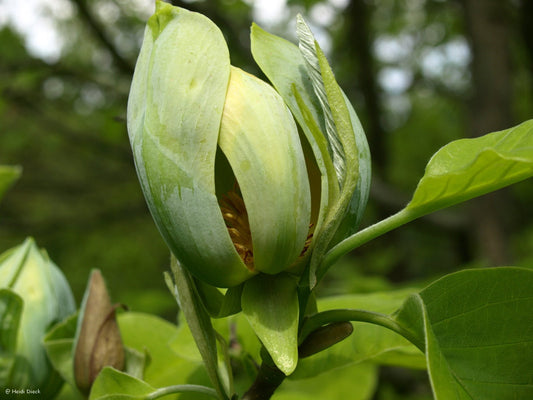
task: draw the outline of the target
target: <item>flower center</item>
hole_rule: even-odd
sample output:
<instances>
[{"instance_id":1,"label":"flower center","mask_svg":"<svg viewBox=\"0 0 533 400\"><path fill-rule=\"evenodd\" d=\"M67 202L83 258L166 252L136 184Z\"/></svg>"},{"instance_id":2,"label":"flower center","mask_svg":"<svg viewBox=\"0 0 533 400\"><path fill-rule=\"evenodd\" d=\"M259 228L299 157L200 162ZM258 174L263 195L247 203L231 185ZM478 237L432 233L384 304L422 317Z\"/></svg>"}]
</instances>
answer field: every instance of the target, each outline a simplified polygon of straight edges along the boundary
<instances>
[{"instance_id":1,"label":"flower center","mask_svg":"<svg viewBox=\"0 0 533 400\"><path fill-rule=\"evenodd\" d=\"M248 216L245 205L237 185L220 199L220 206L224 220L233 243L237 251L247 268L254 272L254 266L252 240Z\"/></svg>"}]
</instances>

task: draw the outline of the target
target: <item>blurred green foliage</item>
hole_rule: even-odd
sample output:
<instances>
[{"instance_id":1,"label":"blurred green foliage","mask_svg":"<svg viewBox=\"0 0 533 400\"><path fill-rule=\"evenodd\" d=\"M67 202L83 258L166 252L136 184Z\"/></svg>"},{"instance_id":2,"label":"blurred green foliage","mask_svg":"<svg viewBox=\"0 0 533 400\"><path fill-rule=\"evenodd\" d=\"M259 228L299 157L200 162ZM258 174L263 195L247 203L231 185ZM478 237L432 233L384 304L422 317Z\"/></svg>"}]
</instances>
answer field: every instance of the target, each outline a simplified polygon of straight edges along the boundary
<instances>
[{"instance_id":1,"label":"blurred green foliage","mask_svg":"<svg viewBox=\"0 0 533 400\"><path fill-rule=\"evenodd\" d=\"M6 19L0 19L0 165L22 165L24 173L0 203L0 251L15 246L31 235L65 273L79 304L91 268L101 268L113 298L136 311L155 313L174 320L176 304L164 285L162 273L168 269L169 254L147 210L136 176L125 124L126 104L131 77L146 20L153 10L152 1L98 0L63 0L61 15L45 14L61 32L62 48L59 56L40 58L28 51L24 38ZM249 27L253 19L270 31L294 41L295 14L302 13L325 48L339 82L352 101L367 132L373 157L374 176L369 206L362 223L365 227L405 206L431 155L450 140L471 136L476 118L476 82L484 79L472 67L474 51L469 0L440 1L436 0L291 0L272 18L252 0L220 0L212 1L175 1L171 3L204 13L222 29L228 42L233 64L258 74L249 52ZM496 262L480 252L480 221L471 215L480 200L426 217L361 248L332 268L319 290L320 294L361 293L425 282L459 268L491 265ZM526 17L530 1L500 1L508 53L510 99L504 111L507 124L492 130L507 128L533 116L533 35ZM489 216L499 232L501 259L518 266L533 267L533 185L528 180L502 192ZM427 387L418 388L419 373L385 369L379 378L389 383L380 386L376 399L427 398ZM399 386L398 381L414 381L408 390Z\"/></svg>"}]
</instances>

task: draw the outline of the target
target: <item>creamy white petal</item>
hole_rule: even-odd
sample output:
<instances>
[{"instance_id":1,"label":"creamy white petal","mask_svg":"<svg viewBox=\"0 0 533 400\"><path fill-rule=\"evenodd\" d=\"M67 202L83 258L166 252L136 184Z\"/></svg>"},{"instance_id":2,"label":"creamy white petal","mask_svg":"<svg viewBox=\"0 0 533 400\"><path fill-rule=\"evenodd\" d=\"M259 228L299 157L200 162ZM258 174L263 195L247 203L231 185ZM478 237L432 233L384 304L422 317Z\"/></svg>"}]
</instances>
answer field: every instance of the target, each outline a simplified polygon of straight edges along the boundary
<instances>
[{"instance_id":1,"label":"creamy white petal","mask_svg":"<svg viewBox=\"0 0 533 400\"><path fill-rule=\"evenodd\" d=\"M286 269L298 256L302 250L309 230L310 212L310 191L304 157L295 123L290 112L280 96L271 86L257 78L233 66L222 120L219 143L231 166L239 184L248 213L252 237L255 268L265 273L277 273Z\"/></svg>"}]
</instances>

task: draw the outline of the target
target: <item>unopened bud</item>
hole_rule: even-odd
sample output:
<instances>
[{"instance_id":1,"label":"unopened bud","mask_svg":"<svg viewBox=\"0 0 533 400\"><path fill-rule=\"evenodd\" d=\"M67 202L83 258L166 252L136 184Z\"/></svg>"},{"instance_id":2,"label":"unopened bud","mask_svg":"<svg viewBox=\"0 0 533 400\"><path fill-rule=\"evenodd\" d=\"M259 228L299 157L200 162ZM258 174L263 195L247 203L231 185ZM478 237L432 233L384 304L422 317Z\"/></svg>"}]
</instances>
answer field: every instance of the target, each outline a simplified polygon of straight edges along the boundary
<instances>
[{"instance_id":1,"label":"unopened bud","mask_svg":"<svg viewBox=\"0 0 533 400\"><path fill-rule=\"evenodd\" d=\"M349 322L337 322L319 328L309 334L299 347L299 357L302 358L308 357L328 348L350 336L353 331L353 325Z\"/></svg>"},{"instance_id":2,"label":"unopened bud","mask_svg":"<svg viewBox=\"0 0 533 400\"><path fill-rule=\"evenodd\" d=\"M63 384L62 380L49 363L42 340L47 330L51 325L64 319L75 312L75 302L67 281L59 269L48 257L45 251L39 249L33 239L29 238L22 244L7 251L0 255L0 389L18 388L39 389L43 398L53 398Z\"/></svg>"},{"instance_id":3,"label":"unopened bud","mask_svg":"<svg viewBox=\"0 0 533 400\"><path fill-rule=\"evenodd\" d=\"M125 352L115 314L117 306L112 305L100 270L93 270L84 297L78 320L74 352L74 375L76 384L82 393L88 393L99 372L106 366L110 366L122 371L124 367Z\"/></svg>"},{"instance_id":4,"label":"unopened bud","mask_svg":"<svg viewBox=\"0 0 533 400\"><path fill-rule=\"evenodd\" d=\"M267 83L231 65L227 46L222 33L212 21L199 14L158 1L156 12L149 20L132 83L128 104L128 130L138 174L148 206L165 241L181 264L197 278L214 286L223 287L236 286L260 272L274 274L289 269L302 253L309 233L311 198L304 156L295 121L280 95Z\"/></svg>"}]
</instances>

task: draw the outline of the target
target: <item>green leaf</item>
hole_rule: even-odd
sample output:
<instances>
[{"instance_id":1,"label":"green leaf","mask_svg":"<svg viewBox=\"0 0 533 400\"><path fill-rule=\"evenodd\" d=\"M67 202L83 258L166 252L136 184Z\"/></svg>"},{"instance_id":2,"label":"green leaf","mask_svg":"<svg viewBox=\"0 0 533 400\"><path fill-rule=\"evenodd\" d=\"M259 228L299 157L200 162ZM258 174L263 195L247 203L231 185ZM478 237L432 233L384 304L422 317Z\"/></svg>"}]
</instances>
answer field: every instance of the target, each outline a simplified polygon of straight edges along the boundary
<instances>
[{"instance_id":1,"label":"green leaf","mask_svg":"<svg viewBox=\"0 0 533 400\"><path fill-rule=\"evenodd\" d=\"M153 393L155 389L145 382L110 367L105 367L100 373L94 383L88 400L107 400L146 399L149 394Z\"/></svg>"},{"instance_id":2,"label":"green leaf","mask_svg":"<svg viewBox=\"0 0 533 400\"><path fill-rule=\"evenodd\" d=\"M345 238L356 232L359 228L359 223L363 217L370 191L371 175L371 158L370 151L364 130L354 109L345 94L343 94L350 117L358 154L357 155L358 174L357 177L356 188L353 192L348 207L334 236L329 245L331 247Z\"/></svg>"},{"instance_id":3,"label":"green leaf","mask_svg":"<svg viewBox=\"0 0 533 400\"><path fill-rule=\"evenodd\" d=\"M356 365L350 365L343 368L330 369L318 376L300 380L286 379L271 399L273 400L298 400L321 399L338 399L361 400L371 400L377 384L377 368L370 363L361 363Z\"/></svg>"},{"instance_id":4,"label":"green leaf","mask_svg":"<svg viewBox=\"0 0 533 400\"><path fill-rule=\"evenodd\" d=\"M206 309L213 318L223 318L237 313L241 311L241 297L243 286L242 284L228 289L224 294L217 288L199 280L194 279L198 293Z\"/></svg>"},{"instance_id":5,"label":"green leaf","mask_svg":"<svg viewBox=\"0 0 533 400\"><path fill-rule=\"evenodd\" d=\"M60 375L73 389L80 398L81 396L78 391L74 380L73 365L73 347L77 324L77 320L78 314L76 313L55 325L46 335L43 342L49 360L54 368Z\"/></svg>"},{"instance_id":6,"label":"green leaf","mask_svg":"<svg viewBox=\"0 0 533 400\"><path fill-rule=\"evenodd\" d=\"M7 190L20 176L22 172L22 168L17 166L0 166L0 200L4 194Z\"/></svg>"},{"instance_id":7,"label":"green leaf","mask_svg":"<svg viewBox=\"0 0 533 400\"><path fill-rule=\"evenodd\" d=\"M463 139L452 142L442 148L432 157L407 209L412 210L418 215L423 215L498 189L533 176L533 120L529 120L515 127L472 139Z\"/></svg>"},{"instance_id":8,"label":"green leaf","mask_svg":"<svg viewBox=\"0 0 533 400\"><path fill-rule=\"evenodd\" d=\"M241 362L250 371L250 376L245 376L246 383L243 387L243 375L239 374L234 378L240 381L235 384L242 388L249 386L257 373L257 364L260 360L261 345L256 335L250 326L242 312L228 318L212 320L213 326L218 336L229 338L239 344L237 347L225 345L223 351L231 350L232 362ZM190 364L198 365L202 365L202 358L197 348L192 334L181 313L179 321L178 333L169 344L173 352ZM219 355L221 353L219 345ZM246 381L249 377L250 382ZM205 383L203 382L194 382L197 383Z\"/></svg>"},{"instance_id":9,"label":"green leaf","mask_svg":"<svg viewBox=\"0 0 533 400\"><path fill-rule=\"evenodd\" d=\"M431 159L426 168L425 174L420 181L411 201L406 207L395 214L348 237L329 250L322 263L324 268L329 267L343 255L379 236L424 215L515 183L533 176L533 120L529 120L513 128L488 134L474 139L463 139L452 142L440 149Z\"/></svg>"},{"instance_id":10,"label":"green leaf","mask_svg":"<svg viewBox=\"0 0 533 400\"><path fill-rule=\"evenodd\" d=\"M212 389L204 386L194 385L175 385L156 389L139 379L110 367L105 367L98 376L94 384L90 395L89 400L127 400L142 399L149 400L161 398L169 394L188 392L206 395L212 398L218 398L216 392Z\"/></svg>"},{"instance_id":11,"label":"green leaf","mask_svg":"<svg viewBox=\"0 0 533 400\"><path fill-rule=\"evenodd\" d=\"M20 321L24 303L21 297L14 292L8 289L0 289L0 382L2 387L11 381L13 372L18 372L14 368L17 362L16 347Z\"/></svg>"},{"instance_id":12,"label":"green leaf","mask_svg":"<svg viewBox=\"0 0 533 400\"><path fill-rule=\"evenodd\" d=\"M436 399L498 400L515 398L520 399L533 398L533 382L530 375L533 370L533 319L531 311L533 307L533 270L502 266L501 268L466 270L446 276L407 300L396 316L398 322L413 331L426 342L426 357L429 374Z\"/></svg>"},{"instance_id":13,"label":"green leaf","mask_svg":"<svg viewBox=\"0 0 533 400\"><path fill-rule=\"evenodd\" d=\"M184 393L183 387L210 384L199 355L196 363L177 355L169 344L177 337L180 327L153 315L141 313L128 312L119 314L118 320L124 342L127 346L147 355L149 359L145 368L143 381L154 387L162 390L167 387L177 385L180 390L175 393L181 393L172 397L164 397L184 399L190 396L200 399L208 399L207 395L192 393L188 394ZM195 347L195 343L191 339L190 346ZM125 370L131 370L128 362ZM129 357L125 361L130 362Z\"/></svg>"},{"instance_id":14,"label":"green leaf","mask_svg":"<svg viewBox=\"0 0 533 400\"><path fill-rule=\"evenodd\" d=\"M90 395L89 400L126 400L143 399L150 400L159 398L171 394L189 392L206 395L212 398L218 398L216 392L212 389L204 386L194 385L175 385L156 389L139 379L110 367L105 367L99 375L94 384Z\"/></svg>"},{"instance_id":15,"label":"green leaf","mask_svg":"<svg viewBox=\"0 0 533 400\"><path fill-rule=\"evenodd\" d=\"M170 349L182 358L192 365L203 366L203 359L196 345L195 340L182 314L179 320L178 334L169 342ZM230 335L228 323L231 320L223 319L213 320L217 342L219 374L223 380L233 393L233 377L230 370L231 368L229 362L228 343L223 339Z\"/></svg>"},{"instance_id":16,"label":"green leaf","mask_svg":"<svg viewBox=\"0 0 533 400\"><path fill-rule=\"evenodd\" d=\"M175 325L156 316L148 314L132 312L118 314L118 320L122 337L125 345L129 348L133 349L140 353L146 353L148 358L146 367L144 371L144 381L154 387L159 387L171 385L177 383L185 383L187 377L195 371L197 366L177 356L172 350L169 344L175 338L178 333L179 328ZM128 362L130 358L126 358L126 369L131 370Z\"/></svg>"},{"instance_id":17,"label":"green leaf","mask_svg":"<svg viewBox=\"0 0 533 400\"><path fill-rule=\"evenodd\" d=\"M18 330L24 303L21 297L10 289L0 289L0 354L8 354L16 351L16 347Z\"/></svg>"},{"instance_id":18,"label":"green leaf","mask_svg":"<svg viewBox=\"0 0 533 400\"><path fill-rule=\"evenodd\" d=\"M138 351L132 348L125 347L125 372L134 377L140 379L144 379L144 372L147 366L150 362L150 356L147 350L143 352Z\"/></svg>"},{"instance_id":19,"label":"green leaf","mask_svg":"<svg viewBox=\"0 0 533 400\"><path fill-rule=\"evenodd\" d=\"M338 136L342 145L345 168L352 173L345 173L341 182L341 190L339 198L330 208L325 219L323 231L317 241L316 247L312 257L310 275L310 286L314 287L327 271L327 267L321 268L320 263L341 223L351 204L357 186L359 167L358 152L350 115L344 94L337 83L325 56L315 41L317 55L326 93L331 109Z\"/></svg>"},{"instance_id":20,"label":"green leaf","mask_svg":"<svg viewBox=\"0 0 533 400\"><path fill-rule=\"evenodd\" d=\"M330 97L323 78L323 66L319 59L317 52L319 48L311 31L301 16L297 15L297 34L299 41L299 47L305 62L305 66L312 83L313 89L319 101L325 120L325 131L328 144L328 151L333 162L339 187L343 186L346 173L346 166L345 153L342 142L340 138L333 112L333 108L330 104Z\"/></svg>"},{"instance_id":21,"label":"green leaf","mask_svg":"<svg viewBox=\"0 0 533 400\"><path fill-rule=\"evenodd\" d=\"M211 381L220 397L223 399L227 399L226 389L218 367L216 337L210 318L202 303L197 291L192 277L186 269L181 266L176 258L172 255L171 260L171 266L175 283L175 287L172 282L170 276L166 275L167 284L176 298L184 315L202 357L206 369Z\"/></svg>"},{"instance_id":22,"label":"green leaf","mask_svg":"<svg viewBox=\"0 0 533 400\"><path fill-rule=\"evenodd\" d=\"M413 368L425 368L425 360L423 354L414 346L401 336L380 326L362 322L352 322L354 329L353 334L343 341L319 353L308 358L301 359L296 370L290 377L296 379L311 378L332 369L348 366L370 360L375 363L408 367ZM385 314L389 314L398 309L408 296L416 291L412 289L402 289L400 290L367 294L347 295L324 298L318 300L318 307L320 311L324 310L357 308Z\"/></svg>"},{"instance_id":23,"label":"green leaf","mask_svg":"<svg viewBox=\"0 0 533 400\"><path fill-rule=\"evenodd\" d=\"M182 358L190 362L201 364L202 362L202 357L196 345L195 340L184 318L180 316L178 330L176 336L168 343L173 352Z\"/></svg>"},{"instance_id":24,"label":"green leaf","mask_svg":"<svg viewBox=\"0 0 533 400\"><path fill-rule=\"evenodd\" d=\"M242 306L243 312L254 331L264 345L277 367L286 375L290 375L296 367L298 360L297 338L299 309L296 284L295 279L286 274L279 274L274 276L261 274L249 280L245 284L242 296Z\"/></svg>"}]
</instances>

